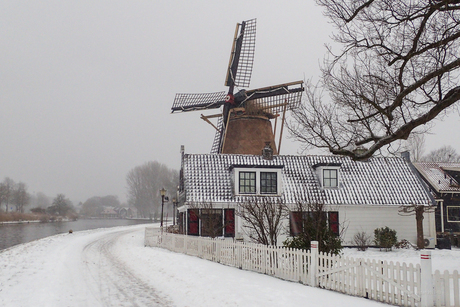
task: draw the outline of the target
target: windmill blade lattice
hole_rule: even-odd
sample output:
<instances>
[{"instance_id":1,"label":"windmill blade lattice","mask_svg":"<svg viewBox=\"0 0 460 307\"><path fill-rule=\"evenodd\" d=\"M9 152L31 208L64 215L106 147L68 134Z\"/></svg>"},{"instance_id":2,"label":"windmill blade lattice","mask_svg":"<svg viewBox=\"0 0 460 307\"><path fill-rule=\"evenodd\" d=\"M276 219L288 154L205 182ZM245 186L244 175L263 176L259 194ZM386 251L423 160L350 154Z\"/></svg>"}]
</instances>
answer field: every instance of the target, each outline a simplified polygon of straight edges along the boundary
<instances>
[{"instance_id":1,"label":"windmill blade lattice","mask_svg":"<svg viewBox=\"0 0 460 307\"><path fill-rule=\"evenodd\" d=\"M254 107L258 109L265 110L274 114L279 113L286 108L286 110L295 110L299 105L301 101L303 90L304 92L303 81L294 82L250 90L245 92L246 97L240 104L240 106L250 107Z\"/></svg>"},{"instance_id":2,"label":"windmill blade lattice","mask_svg":"<svg viewBox=\"0 0 460 307\"><path fill-rule=\"evenodd\" d=\"M302 92L297 92L275 95L277 96L270 96L257 99L253 100L247 100L245 104L247 108L253 108L276 114L283 112L284 109L292 111L296 109L299 105L301 101L302 96Z\"/></svg>"},{"instance_id":3,"label":"windmill blade lattice","mask_svg":"<svg viewBox=\"0 0 460 307\"><path fill-rule=\"evenodd\" d=\"M217 122L217 126L218 130L216 130L216 131L213 143L210 154L218 154L220 150L221 139L221 135L223 127L223 122L222 117L219 117Z\"/></svg>"},{"instance_id":4,"label":"windmill blade lattice","mask_svg":"<svg viewBox=\"0 0 460 307\"><path fill-rule=\"evenodd\" d=\"M242 87L248 87L250 83L254 59L255 50L256 28L256 19L250 19L237 26L242 27L243 33L236 37L232 49L230 61L225 85L229 87L232 79L235 86ZM233 75L232 68L236 64L237 66L235 75ZM242 41L239 46L238 46L240 38ZM238 48L241 50L237 51Z\"/></svg>"},{"instance_id":5,"label":"windmill blade lattice","mask_svg":"<svg viewBox=\"0 0 460 307\"><path fill-rule=\"evenodd\" d=\"M210 109L219 108L225 101L226 92L222 91L223 92L207 93L200 93L196 94L192 93L184 94L176 94L175 99L171 108L172 112L179 111L185 112L190 111L205 109Z\"/></svg>"}]
</instances>

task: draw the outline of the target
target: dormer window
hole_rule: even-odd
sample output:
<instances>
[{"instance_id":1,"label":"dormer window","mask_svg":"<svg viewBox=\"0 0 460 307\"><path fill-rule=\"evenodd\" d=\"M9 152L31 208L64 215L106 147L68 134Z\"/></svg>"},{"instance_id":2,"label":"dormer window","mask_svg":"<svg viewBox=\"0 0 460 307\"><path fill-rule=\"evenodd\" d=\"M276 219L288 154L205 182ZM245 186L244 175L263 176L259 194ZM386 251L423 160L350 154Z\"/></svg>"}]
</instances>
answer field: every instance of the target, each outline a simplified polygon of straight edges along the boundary
<instances>
[{"instance_id":1,"label":"dormer window","mask_svg":"<svg viewBox=\"0 0 460 307\"><path fill-rule=\"evenodd\" d=\"M260 188L261 194L277 194L277 172L260 172Z\"/></svg>"},{"instance_id":2,"label":"dormer window","mask_svg":"<svg viewBox=\"0 0 460 307\"><path fill-rule=\"evenodd\" d=\"M339 175L339 171L342 164L336 163L319 163L312 166L313 170L314 169L321 187L326 189L333 188L338 188L340 180Z\"/></svg>"},{"instance_id":3,"label":"dormer window","mask_svg":"<svg viewBox=\"0 0 460 307\"><path fill-rule=\"evenodd\" d=\"M327 187L328 188L333 187L337 187L338 185L338 170L336 169L323 169L323 187Z\"/></svg>"},{"instance_id":4,"label":"dormer window","mask_svg":"<svg viewBox=\"0 0 460 307\"><path fill-rule=\"evenodd\" d=\"M243 171L239 172L239 193L242 194L255 194L256 192L256 172L250 172Z\"/></svg>"},{"instance_id":5,"label":"dormer window","mask_svg":"<svg viewBox=\"0 0 460 307\"><path fill-rule=\"evenodd\" d=\"M273 195L279 195L281 192L281 186L280 182L281 178L281 168L249 168L240 167L234 168L235 182L235 193L239 195L249 194L262 195L270 194Z\"/></svg>"}]
</instances>

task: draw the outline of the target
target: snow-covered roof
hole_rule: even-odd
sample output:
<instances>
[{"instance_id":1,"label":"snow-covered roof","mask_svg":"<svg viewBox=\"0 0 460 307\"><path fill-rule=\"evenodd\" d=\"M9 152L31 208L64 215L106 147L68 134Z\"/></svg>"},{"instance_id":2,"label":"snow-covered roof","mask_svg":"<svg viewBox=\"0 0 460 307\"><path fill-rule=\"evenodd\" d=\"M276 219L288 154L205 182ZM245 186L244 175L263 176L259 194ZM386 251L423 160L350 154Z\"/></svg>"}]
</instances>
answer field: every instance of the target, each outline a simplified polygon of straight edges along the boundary
<instances>
[{"instance_id":1,"label":"snow-covered roof","mask_svg":"<svg viewBox=\"0 0 460 307\"><path fill-rule=\"evenodd\" d=\"M450 162L418 162L413 164L420 173L433 188L438 192L453 192L457 193L460 192L460 188L459 184L456 179L449 174L447 171L460 172L460 163Z\"/></svg>"},{"instance_id":2,"label":"snow-covered roof","mask_svg":"<svg viewBox=\"0 0 460 307\"><path fill-rule=\"evenodd\" d=\"M185 196L185 203L202 202L225 203L235 203L245 201L248 196L234 195L234 181L232 169L236 167L273 168L281 168L281 175L282 187L281 196L285 203L294 203L299 200L335 205L343 204L362 205L395 205L428 204L429 198L428 194L422 183L403 158L372 158L364 162L354 161L347 157L335 156L298 156L284 155L274 156L274 160L264 160L261 156L251 155L223 154L183 154L183 172ZM339 186L335 188L322 188L315 167L319 165L339 165Z\"/></svg>"}]
</instances>

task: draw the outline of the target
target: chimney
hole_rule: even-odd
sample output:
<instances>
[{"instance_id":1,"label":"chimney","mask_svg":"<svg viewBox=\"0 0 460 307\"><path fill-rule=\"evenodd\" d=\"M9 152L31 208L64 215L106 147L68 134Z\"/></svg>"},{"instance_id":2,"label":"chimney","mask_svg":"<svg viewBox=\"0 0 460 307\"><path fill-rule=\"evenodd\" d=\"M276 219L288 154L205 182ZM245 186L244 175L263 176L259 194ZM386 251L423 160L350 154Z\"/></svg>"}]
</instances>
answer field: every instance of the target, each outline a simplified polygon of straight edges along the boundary
<instances>
[{"instance_id":1,"label":"chimney","mask_svg":"<svg viewBox=\"0 0 460 307\"><path fill-rule=\"evenodd\" d=\"M401 157L408 162L411 162L410 156L410 152L408 151L403 151L405 152L401 152Z\"/></svg>"},{"instance_id":2,"label":"chimney","mask_svg":"<svg viewBox=\"0 0 460 307\"><path fill-rule=\"evenodd\" d=\"M262 155L263 159L268 160L273 160L273 150L270 144L270 142L266 142L266 144L262 151Z\"/></svg>"}]
</instances>

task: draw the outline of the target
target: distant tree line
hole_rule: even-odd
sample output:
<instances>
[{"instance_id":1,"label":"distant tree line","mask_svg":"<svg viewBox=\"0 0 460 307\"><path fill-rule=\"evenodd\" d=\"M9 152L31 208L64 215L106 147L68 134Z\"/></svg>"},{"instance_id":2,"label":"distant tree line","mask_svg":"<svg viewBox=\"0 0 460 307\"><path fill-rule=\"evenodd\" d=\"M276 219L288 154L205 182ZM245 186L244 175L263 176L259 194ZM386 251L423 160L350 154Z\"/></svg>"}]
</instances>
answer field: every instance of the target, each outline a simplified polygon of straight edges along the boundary
<instances>
[{"instance_id":1,"label":"distant tree line","mask_svg":"<svg viewBox=\"0 0 460 307\"><path fill-rule=\"evenodd\" d=\"M160 190L164 188L167 191L166 196L170 199L176 196L177 187L179 183L179 175L178 171L169 168L165 165L155 161L149 161L130 170L126 176L127 186L128 202L137 209L139 217L150 218L159 218L161 207L161 199ZM171 212L172 208L165 205L164 212Z\"/></svg>"},{"instance_id":2,"label":"distant tree line","mask_svg":"<svg viewBox=\"0 0 460 307\"><path fill-rule=\"evenodd\" d=\"M16 183L13 179L6 177L0 184L0 212L10 213L14 212L21 213L25 213L25 207L29 205L35 206L29 210L36 214L42 214L64 216L73 215L71 216L76 216L76 212L70 200L63 194L59 194L52 200L47 196L40 192L35 195L31 195L28 191L28 187L25 183L21 182Z\"/></svg>"},{"instance_id":3,"label":"distant tree line","mask_svg":"<svg viewBox=\"0 0 460 307\"><path fill-rule=\"evenodd\" d=\"M27 191L27 185L22 182L17 183L9 177L6 177L3 182L0 183L0 208L5 207L5 212L12 211L14 205L14 207L16 212L24 213L24 207L29 204L30 199L30 195Z\"/></svg>"}]
</instances>

